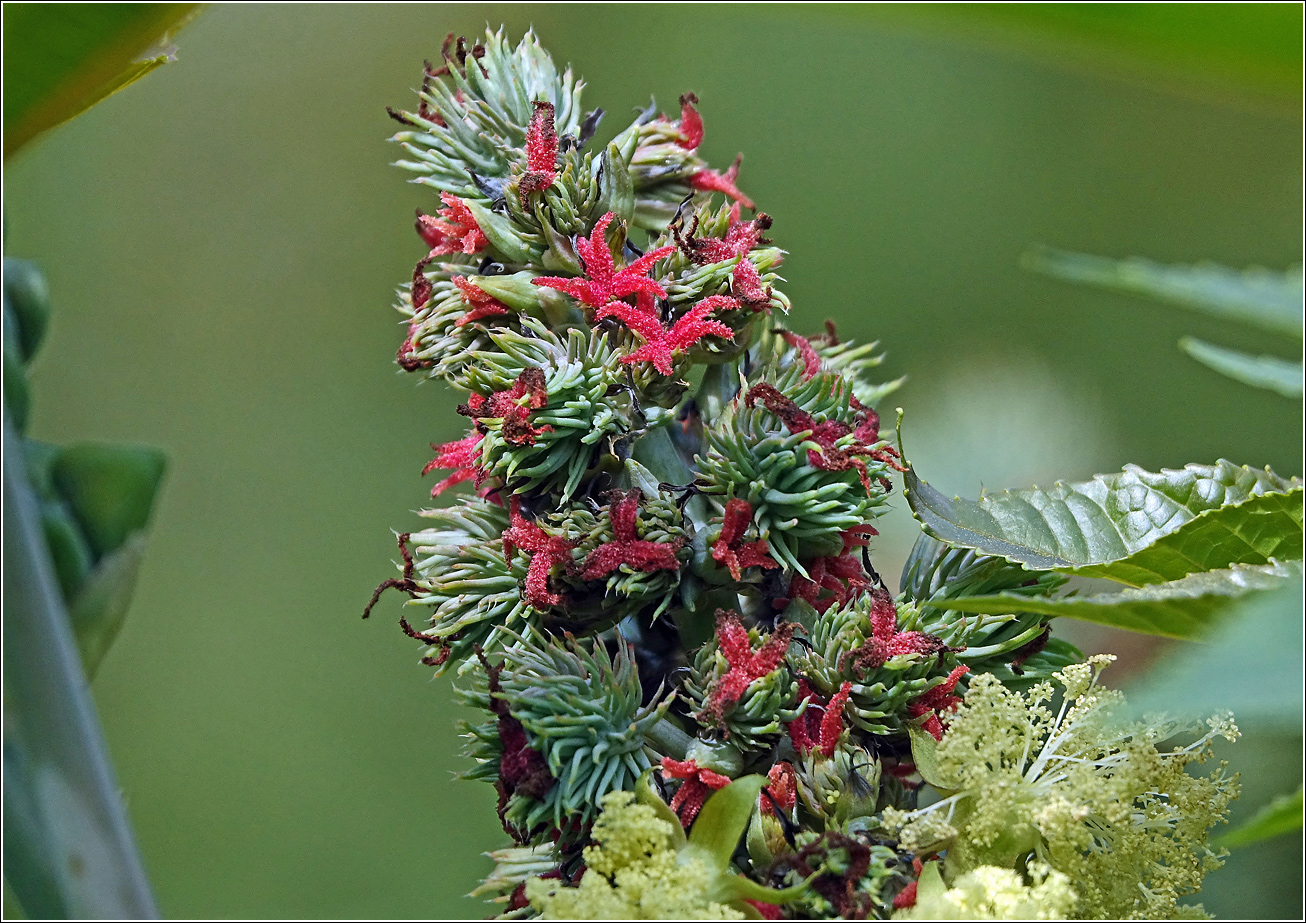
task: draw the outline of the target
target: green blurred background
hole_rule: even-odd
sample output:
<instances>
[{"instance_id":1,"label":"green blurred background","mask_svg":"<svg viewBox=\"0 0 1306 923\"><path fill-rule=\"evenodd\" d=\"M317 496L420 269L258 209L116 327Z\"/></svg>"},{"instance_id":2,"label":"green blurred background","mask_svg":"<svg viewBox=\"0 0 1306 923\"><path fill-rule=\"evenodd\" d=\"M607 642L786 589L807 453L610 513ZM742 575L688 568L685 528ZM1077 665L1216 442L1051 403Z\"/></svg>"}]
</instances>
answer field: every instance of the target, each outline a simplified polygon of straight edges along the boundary
<instances>
[{"instance_id":1,"label":"green blurred background","mask_svg":"<svg viewBox=\"0 0 1306 923\"><path fill-rule=\"evenodd\" d=\"M432 199L393 169L386 104L404 106L447 31L472 34L501 21L515 38L532 23L554 55L584 75L612 134L633 108L696 91L708 129L703 153L722 165L744 150L743 186L775 220L799 331L832 317L843 335L882 340L888 376L910 375L900 394L907 454L936 486L959 493L1086 476L1131 462L1152 468L1223 458L1301 473L1301 405L1233 384L1182 355L1174 344L1187 332L1252 352L1282 350L1271 338L1143 300L1068 286L1018 269L1019 253L1035 242L1100 254L1284 268L1301 260L1300 7L1199 13L1173 42L1135 16L1112 52L1095 54L1093 40L1123 15L1117 7L1047 8L1015 30L1000 12L792 6L214 6L178 36L179 60L35 143L5 167L6 253L38 260L52 286L53 331L35 366L33 436L61 443L91 439L163 445L172 457L133 611L95 683L95 695L142 849L165 914L180 917L480 917L487 907L463 896L490 867L480 852L503 844L488 786L457 782L456 705L394 626L397 597L366 623L357 618L374 585L392 572L393 530L410 528L430 486L417 477L433 442L462 434L451 393L398 375L391 360L401 334L391 295L422 253L410 216ZM1300 907L1300 844L1281 841L1246 850L1211 879L1204 900L1220 916L1295 916ZM1245 773L1249 805L1300 780L1300 739L1258 736L1230 754ZM899 508L885 523L876 561L896 574L914 536L912 520ZM1085 646L1128 653L1136 638L1078 632ZM1142 43L1157 65L1140 67L1130 55Z\"/></svg>"}]
</instances>

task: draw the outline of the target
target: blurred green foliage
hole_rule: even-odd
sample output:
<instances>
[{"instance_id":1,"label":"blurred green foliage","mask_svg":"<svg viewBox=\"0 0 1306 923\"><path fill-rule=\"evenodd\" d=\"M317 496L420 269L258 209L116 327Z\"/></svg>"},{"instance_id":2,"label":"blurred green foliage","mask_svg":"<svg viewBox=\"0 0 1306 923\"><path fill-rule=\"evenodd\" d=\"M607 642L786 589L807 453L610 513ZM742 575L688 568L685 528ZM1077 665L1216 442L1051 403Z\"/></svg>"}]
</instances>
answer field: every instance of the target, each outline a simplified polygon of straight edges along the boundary
<instances>
[{"instance_id":1,"label":"blurred green foliage","mask_svg":"<svg viewBox=\"0 0 1306 923\"><path fill-rule=\"evenodd\" d=\"M693 90L701 97L710 159L746 152L740 184L773 217L800 333L832 317L846 335L883 341L891 375L910 375L900 397L910 455L941 489L959 493L1086 476L1133 462L1150 469L1221 457L1301 472L1301 429L1277 396L1238 388L1173 349L1180 335L1217 329L1214 321L1029 275L1016 262L1033 242L1088 252L1282 268L1300 261L1300 119L1294 108L1248 104L1222 91L1125 81L993 43L974 45L880 14L769 7L463 6L222 7L189 26L181 62L33 145L6 167L10 246L41 261L59 308L34 375L33 433L43 440L100 439L165 444L171 460L167 503L158 511L131 618L96 680L96 696L154 886L167 916L483 917L486 906L463 896L490 868L477 853L503 845L490 793L450 778L461 767L447 682L431 683L404 638L357 614L391 564L378 539L427 499L419 473L433 443L460 436L452 394L393 375L392 355L403 334L390 299L422 253L410 216L431 201L384 164L397 156L383 105L404 105L446 32L473 33L503 21L515 37L533 22L551 52L587 78L586 103L620 113ZM1208 908L1227 915L1296 915L1300 885L1297 845L1244 849L1202 895ZM1267 799L1300 781L1300 737L1280 744L1245 742L1228 755ZM901 499L875 552L881 572L897 573L916 531ZM1249 329L1235 346L1273 352L1274 339Z\"/></svg>"},{"instance_id":2,"label":"blurred green foliage","mask_svg":"<svg viewBox=\"0 0 1306 923\"><path fill-rule=\"evenodd\" d=\"M1301 9L1292 3L1243 3L1235 13L1227 3L1077 3L949 4L911 5L897 13L905 18L914 18L947 32L1015 44L1045 55L1070 56L1084 66L1098 71L1113 70L1205 88L1257 93L1286 103L1302 100Z\"/></svg>"}]
</instances>

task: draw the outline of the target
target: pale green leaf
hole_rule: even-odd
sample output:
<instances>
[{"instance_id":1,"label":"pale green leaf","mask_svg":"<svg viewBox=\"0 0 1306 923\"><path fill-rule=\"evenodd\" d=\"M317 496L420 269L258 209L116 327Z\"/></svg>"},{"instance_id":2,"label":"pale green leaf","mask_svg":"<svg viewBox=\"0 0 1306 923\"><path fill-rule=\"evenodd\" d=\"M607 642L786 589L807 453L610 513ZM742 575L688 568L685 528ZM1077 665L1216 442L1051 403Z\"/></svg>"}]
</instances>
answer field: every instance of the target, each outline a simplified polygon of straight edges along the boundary
<instances>
[{"instance_id":1,"label":"pale green leaf","mask_svg":"<svg viewBox=\"0 0 1306 923\"><path fill-rule=\"evenodd\" d=\"M659 819L667 823L672 832L672 839L674 848L679 849L685 845L686 839L680 819L670 808L660 795L653 789L651 777L653 771L650 767L643 772L636 783L635 792L638 802L651 808Z\"/></svg>"},{"instance_id":2,"label":"pale green leaf","mask_svg":"<svg viewBox=\"0 0 1306 923\"><path fill-rule=\"evenodd\" d=\"M1136 257L1122 260L1039 247L1024 254L1023 264L1028 268L1067 280L1151 296L1218 317L1245 322L1271 331L1302 336L1303 278L1300 268L1279 272L1256 268L1241 271L1211 263L1188 265L1167 265Z\"/></svg>"},{"instance_id":3,"label":"pale green leaf","mask_svg":"<svg viewBox=\"0 0 1306 923\"><path fill-rule=\"evenodd\" d=\"M126 618L146 544L145 531L134 533L115 550L100 561L69 607L69 615L88 677L94 677L99 665L118 634Z\"/></svg>"},{"instance_id":4,"label":"pale green leaf","mask_svg":"<svg viewBox=\"0 0 1306 923\"><path fill-rule=\"evenodd\" d=\"M1193 574L1173 581L1098 595L1050 597L1025 596L1008 593L948 600L948 608L963 612L995 614L1026 612L1077 619L1148 634L1187 639L1202 637L1227 613L1231 601L1278 589L1302 574L1302 563L1295 561L1265 565L1236 565L1231 568Z\"/></svg>"},{"instance_id":5,"label":"pale green leaf","mask_svg":"<svg viewBox=\"0 0 1306 923\"><path fill-rule=\"evenodd\" d=\"M767 780L762 775L748 775L735 780L709 797L697 817L689 835L689 849L702 856L715 869L723 871L727 869Z\"/></svg>"},{"instance_id":6,"label":"pale green leaf","mask_svg":"<svg viewBox=\"0 0 1306 923\"><path fill-rule=\"evenodd\" d=\"M1237 828L1217 838L1215 846L1227 848L1237 848L1280 836L1301 829L1303 825L1303 790L1300 786L1295 793L1280 796L1261 808L1251 819Z\"/></svg>"},{"instance_id":7,"label":"pale green leaf","mask_svg":"<svg viewBox=\"0 0 1306 923\"><path fill-rule=\"evenodd\" d=\"M951 545L968 547L1022 564L1027 568L1104 578L1136 586L1175 580L1188 574L1238 565L1302 558L1302 482L1221 460L1214 465L1195 465L1153 473L1134 466L1080 483L1056 483L1051 487L1006 491L981 497L978 501L946 497L909 470L904 474L909 504L927 533Z\"/></svg>"},{"instance_id":8,"label":"pale green leaf","mask_svg":"<svg viewBox=\"0 0 1306 923\"><path fill-rule=\"evenodd\" d=\"M1267 355L1253 356L1249 354L1217 346L1193 337L1186 337L1180 340L1180 347L1191 357L1220 373L1248 385L1274 391L1286 397L1301 397L1303 393L1303 367L1301 363L1295 363Z\"/></svg>"}]
</instances>

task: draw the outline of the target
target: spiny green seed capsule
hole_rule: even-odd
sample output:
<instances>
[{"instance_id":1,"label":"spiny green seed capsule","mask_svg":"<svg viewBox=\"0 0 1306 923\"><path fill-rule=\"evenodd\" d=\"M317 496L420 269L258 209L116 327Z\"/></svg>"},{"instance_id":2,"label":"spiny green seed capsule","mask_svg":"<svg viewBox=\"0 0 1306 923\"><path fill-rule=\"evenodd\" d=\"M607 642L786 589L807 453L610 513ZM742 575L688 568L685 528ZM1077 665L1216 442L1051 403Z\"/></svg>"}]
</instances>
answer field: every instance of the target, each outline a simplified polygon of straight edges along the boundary
<instances>
[{"instance_id":1,"label":"spiny green seed capsule","mask_svg":"<svg viewBox=\"0 0 1306 923\"><path fill-rule=\"evenodd\" d=\"M671 698L642 706L643 692L631 648L620 641L613 656L601 642L554 638L535 633L517 638L510 659L489 668L485 682L462 694L463 700L497 714L497 722L469 728L470 752L479 765L468 777L495 779L506 794L499 813L506 826L537 842L549 824L574 838L597 815L599 800L611 791L629 790L650 764L644 745L644 734L663 717Z\"/></svg>"}]
</instances>

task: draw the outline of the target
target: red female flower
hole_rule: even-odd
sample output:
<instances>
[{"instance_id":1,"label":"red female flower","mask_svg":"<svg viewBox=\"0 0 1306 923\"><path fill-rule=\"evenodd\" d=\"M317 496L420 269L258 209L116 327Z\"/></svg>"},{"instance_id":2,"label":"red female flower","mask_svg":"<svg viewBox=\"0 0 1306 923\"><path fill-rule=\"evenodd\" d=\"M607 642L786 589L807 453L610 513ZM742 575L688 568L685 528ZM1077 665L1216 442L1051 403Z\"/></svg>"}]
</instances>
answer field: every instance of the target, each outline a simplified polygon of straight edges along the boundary
<instances>
[{"instance_id":1,"label":"red female flower","mask_svg":"<svg viewBox=\"0 0 1306 923\"><path fill-rule=\"evenodd\" d=\"M620 301L613 301L600 308L596 314L596 318L615 316L644 341L644 345L622 358L622 362L628 364L640 361L649 361L661 375L673 374L673 358L675 354L691 347L704 336L717 335L731 341L735 332L723 322L705 319L714 309L738 308L738 302L726 296L716 295L698 302L668 330L656 315Z\"/></svg>"},{"instance_id":2,"label":"red female flower","mask_svg":"<svg viewBox=\"0 0 1306 923\"><path fill-rule=\"evenodd\" d=\"M829 420L819 423L771 384L762 383L752 387L745 396L745 404L752 407L756 401L761 400L766 409L779 417L792 434L810 431L810 439L820 447L808 451L808 461L815 469L832 471L856 470L866 491L870 494L870 482L866 464L860 455L872 455L870 447L858 440L841 449L834 444L840 439L854 432L854 428L838 420Z\"/></svg>"},{"instance_id":3,"label":"red female flower","mask_svg":"<svg viewBox=\"0 0 1306 923\"><path fill-rule=\"evenodd\" d=\"M472 213L463 200L447 192L441 192L441 199L444 204L437 216L423 215L419 210L416 221L416 230L431 249L427 259L444 254L472 254L489 247L489 242L479 227Z\"/></svg>"},{"instance_id":4,"label":"red female flower","mask_svg":"<svg viewBox=\"0 0 1306 923\"><path fill-rule=\"evenodd\" d=\"M740 698L751 683L775 671L783 662L793 637L794 627L792 623L782 623L757 650L753 650L748 633L738 616L725 610L717 610L716 634L718 647L729 665L728 671L715 682L704 708L703 716L711 719L719 727L724 727L724 715Z\"/></svg>"},{"instance_id":5,"label":"red female flower","mask_svg":"<svg viewBox=\"0 0 1306 923\"><path fill-rule=\"evenodd\" d=\"M783 338L790 346L799 352L804 364L804 371L803 380L807 381L820 371L821 359L809 339L788 331L780 331ZM860 427L853 432L860 441L868 441L863 439L863 429ZM878 434L878 416L876 416L874 426ZM876 441L875 435L871 435L870 442Z\"/></svg>"},{"instance_id":6,"label":"red female flower","mask_svg":"<svg viewBox=\"0 0 1306 923\"><path fill-rule=\"evenodd\" d=\"M680 96L681 114L679 127L684 139L676 143L686 150L695 150L701 143L704 131L702 119L695 107L698 102L696 95L691 93Z\"/></svg>"},{"instance_id":7,"label":"red female flower","mask_svg":"<svg viewBox=\"0 0 1306 923\"><path fill-rule=\"evenodd\" d=\"M637 535L637 524L641 495L637 488L624 492L615 491L610 494L609 513L614 539L594 549L586 558L582 565L582 578L588 581L602 578L623 564L646 573L660 569L679 570L680 564L676 557L681 541L662 543L640 540Z\"/></svg>"},{"instance_id":8,"label":"red female flower","mask_svg":"<svg viewBox=\"0 0 1306 923\"><path fill-rule=\"evenodd\" d=\"M954 710L963 699L953 693L958 680L969 671L969 667L964 664L953 669L943 683L928 690L908 704L908 714L913 717L930 714L921 726L938 740L942 737L943 727L940 716L941 712Z\"/></svg>"},{"instance_id":9,"label":"red female flower","mask_svg":"<svg viewBox=\"0 0 1306 923\"><path fill-rule=\"evenodd\" d=\"M877 534L875 529L868 525L861 525L842 533L844 548L838 556L829 556L817 558L807 565L808 577L794 573L788 590L789 598L804 599L822 614L833 605L843 606L872 584L863 569L858 549L868 544L864 534ZM775 601L776 607L783 608L788 602L787 597ZM826 597L820 596L823 590L832 594Z\"/></svg>"},{"instance_id":10,"label":"red female flower","mask_svg":"<svg viewBox=\"0 0 1306 923\"><path fill-rule=\"evenodd\" d=\"M555 127L555 112L553 103L536 101L526 135L526 149L528 165L528 172L522 176L518 186L523 208L527 207L528 194L541 191L551 186L556 178L558 143Z\"/></svg>"},{"instance_id":11,"label":"red female flower","mask_svg":"<svg viewBox=\"0 0 1306 923\"><path fill-rule=\"evenodd\" d=\"M527 368L519 375L512 388L495 392L487 399L473 394L467 404L459 406L458 413L480 419L491 419L496 418L501 420L500 432L504 440L513 445L534 445L536 437L553 429L550 425L536 427L529 423L530 411L547 406L548 396L543 370L536 368Z\"/></svg>"},{"instance_id":12,"label":"red female flower","mask_svg":"<svg viewBox=\"0 0 1306 923\"><path fill-rule=\"evenodd\" d=\"M453 326L458 327L491 316L510 314L509 308L485 292L465 276L453 276L452 281L462 294L470 308Z\"/></svg>"},{"instance_id":13,"label":"red female flower","mask_svg":"<svg viewBox=\"0 0 1306 923\"><path fill-rule=\"evenodd\" d=\"M918 881L911 881L893 898L892 905L895 910L910 908L915 906L917 899ZM921 858L913 858L913 867L918 880L923 870L923 864Z\"/></svg>"},{"instance_id":14,"label":"red female flower","mask_svg":"<svg viewBox=\"0 0 1306 923\"><path fill-rule=\"evenodd\" d=\"M474 479L479 483L484 476L477 465L480 459L480 443L483 438L481 433L474 430L461 440L438 445L432 443L432 447L437 453L434 459L423 468L421 474L424 476L437 468L454 469L454 473L437 484L432 488L431 496L436 497L445 490L459 483Z\"/></svg>"},{"instance_id":15,"label":"red female flower","mask_svg":"<svg viewBox=\"0 0 1306 923\"><path fill-rule=\"evenodd\" d=\"M842 713L851 693L851 683L845 681L827 704L810 687L805 679L799 679L799 705L806 701L810 704L805 712L789 724L790 738L796 750L801 754L818 751L827 758L832 756L844 727Z\"/></svg>"},{"instance_id":16,"label":"red female flower","mask_svg":"<svg viewBox=\"0 0 1306 923\"><path fill-rule=\"evenodd\" d=\"M760 798L760 807L763 814L776 815L776 804L784 811L792 811L796 802L796 776L794 768L790 763L782 761L772 766L768 774L768 784L765 791L770 793L771 799L764 794Z\"/></svg>"},{"instance_id":17,"label":"red female flower","mask_svg":"<svg viewBox=\"0 0 1306 923\"><path fill-rule=\"evenodd\" d=\"M684 827L689 827L712 791L721 789L732 781L729 777L701 767L693 759L681 761L665 756L661 763L663 772L671 777L684 780L670 803L671 809L679 816Z\"/></svg>"},{"instance_id":18,"label":"red female flower","mask_svg":"<svg viewBox=\"0 0 1306 923\"><path fill-rule=\"evenodd\" d=\"M502 535L505 559L511 560L514 550L519 549L531 553L525 584L524 599L538 610L561 605L562 595L550 591L548 583L551 572L556 565L570 566L574 543L549 534L537 524L524 518L520 512L520 499L514 496L510 502L510 526Z\"/></svg>"},{"instance_id":19,"label":"red female flower","mask_svg":"<svg viewBox=\"0 0 1306 923\"><path fill-rule=\"evenodd\" d=\"M740 221L740 208L737 202L729 213L727 230L724 236L717 238L711 237L697 238L692 235L698 229L698 219L696 215L689 232L683 236L674 226L672 232L678 246L692 262L699 266L719 262L745 255L761 243L769 243L761 234L772 226L772 219L764 212L748 222Z\"/></svg>"},{"instance_id":20,"label":"red female flower","mask_svg":"<svg viewBox=\"0 0 1306 923\"><path fill-rule=\"evenodd\" d=\"M683 237L673 229L679 247L695 264L702 265L740 258L732 274L732 291L740 306L761 310L770 305L771 293L770 287L763 287L757 269L747 258L747 254L760 243L767 242L761 234L772 226L772 219L764 213L747 222L739 221L739 205L737 202L730 213L727 232L722 238L694 238L692 232L697 229L697 216L689 234Z\"/></svg>"},{"instance_id":21,"label":"red female flower","mask_svg":"<svg viewBox=\"0 0 1306 923\"><path fill-rule=\"evenodd\" d=\"M877 585L871 591L871 605L869 615L872 635L860 647L843 655L838 668L843 671L850 661L855 670L863 672L881 667L891 657L907 654L933 654L954 650L948 647L937 637L918 631L899 632L897 625L897 610L892 598L883 585Z\"/></svg>"},{"instance_id":22,"label":"red female flower","mask_svg":"<svg viewBox=\"0 0 1306 923\"><path fill-rule=\"evenodd\" d=\"M754 209L754 203L739 190L736 184L739 168L742 161L742 155L738 155L729 169L724 174L708 169L701 170L689 177L689 185L698 191L720 192L742 204L745 208Z\"/></svg>"},{"instance_id":23,"label":"red female flower","mask_svg":"<svg viewBox=\"0 0 1306 923\"><path fill-rule=\"evenodd\" d=\"M712 556L717 563L727 567L733 579L737 581L741 580L743 568L756 566L771 570L779 565L770 557L768 543L764 538L748 543L743 543L742 539L752 517L752 506L746 501L735 497L727 503L724 512L722 528L718 538L712 547Z\"/></svg>"},{"instance_id":24,"label":"red female flower","mask_svg":"<svg viewBox=\"0 0 1306 923\"><path fill-rule=\"evenodd\" d=\"M605 238L607 228L616 215L609 211L596 224L589 239L577 238L575 245L588 278L539 277L532 280L534 284L552 288L565 293L593 308L601 308L610 303L633 294L641 293L662 298L666 297L666 291L647 275L654 263L675 251L676 246L669 246L650 251L618 271Z\"/></svg>"}]
</instances>

